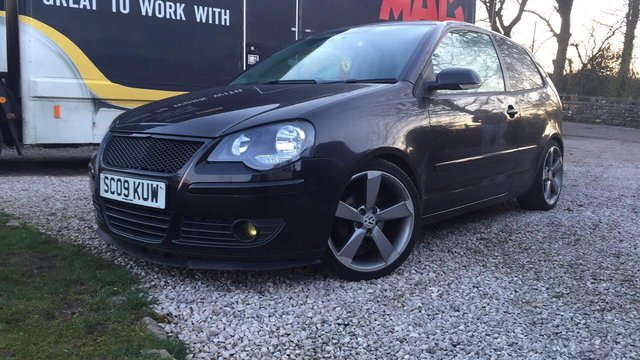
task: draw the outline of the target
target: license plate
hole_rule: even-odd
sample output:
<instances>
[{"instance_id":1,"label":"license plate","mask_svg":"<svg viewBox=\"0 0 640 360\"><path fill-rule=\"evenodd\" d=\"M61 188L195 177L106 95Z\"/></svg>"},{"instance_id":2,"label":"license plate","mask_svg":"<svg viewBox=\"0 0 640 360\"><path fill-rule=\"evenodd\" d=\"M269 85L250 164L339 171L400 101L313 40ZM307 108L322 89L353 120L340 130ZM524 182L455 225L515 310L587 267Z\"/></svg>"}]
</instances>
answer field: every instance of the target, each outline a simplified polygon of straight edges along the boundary
<instances>
[{"instance_id":1,"label":"license plate","mask_svg":"<svg viewBox=\"0 0 640 360\"><path fill-rule=\"evenodd\" d=\"M160 209L165 209L166 193L166 184L162 182L152 181L126 177L112 175L104 173L100 175L100 193L102 197L133 204Z\"/></svg>"}]
</instances>

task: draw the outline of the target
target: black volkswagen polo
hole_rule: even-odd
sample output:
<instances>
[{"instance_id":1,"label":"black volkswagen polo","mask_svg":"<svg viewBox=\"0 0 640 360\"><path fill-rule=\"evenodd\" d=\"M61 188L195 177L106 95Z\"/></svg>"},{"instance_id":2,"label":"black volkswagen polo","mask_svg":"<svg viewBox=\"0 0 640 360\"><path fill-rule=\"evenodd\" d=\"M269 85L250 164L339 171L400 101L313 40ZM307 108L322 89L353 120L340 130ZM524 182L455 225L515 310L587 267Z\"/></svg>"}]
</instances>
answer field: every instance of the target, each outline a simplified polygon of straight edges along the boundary
<instances>
[{"instance_id":1,"label":"black volkswagen polo","mask_svg":"<svg viewBox=\"0 0 640 360\"><path fill-rule=\"evenodd\" d=\"M419 237L421 225L515 198L527 209L550 210L557 204L563 181L563 144L561 134L561 102L549 78L524 48L501 36L464 23L381 23L318 34L285 48L246 71L227 86L200 91L143 106L117 117L90 166L94 207L102 239L137 256L155 262L198 269L270 269L321 263L341 277L354 280L378 278L393 271L405 261Z\"/></svg>"}]
</instances>

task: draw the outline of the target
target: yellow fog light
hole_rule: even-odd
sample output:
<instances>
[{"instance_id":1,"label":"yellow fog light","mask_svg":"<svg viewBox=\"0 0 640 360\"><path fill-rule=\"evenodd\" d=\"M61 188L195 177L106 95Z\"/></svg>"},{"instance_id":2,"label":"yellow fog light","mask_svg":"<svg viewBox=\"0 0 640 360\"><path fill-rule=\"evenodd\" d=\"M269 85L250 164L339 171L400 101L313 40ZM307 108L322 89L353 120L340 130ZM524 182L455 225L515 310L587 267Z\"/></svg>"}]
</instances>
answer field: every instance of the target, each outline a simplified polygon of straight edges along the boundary
<instances>
[{"instance_id":1,"label":"yellow fog light","mask_svg":"<svg viewBox=\"0 0 640 360\"><path fill-rule=\"evenodd\" d=\"M250 221L246 220L238 220L233 224L232 229L233 234L239 241L244 242L250 242L255 240L258 236L259 232L257 226Z\"/></svg>"},{"instance_id":2,"label":"yellow fog light","mask_svg":"<svg viewBox=\"0 0 640 360\"><path fill-rule=\"evenodd\" d=\"M246 222L244 225L244 230L246 237L252 240L256 238L258 234L258 231L255 225L249 222Z\"/></svg>"}]
</instances>

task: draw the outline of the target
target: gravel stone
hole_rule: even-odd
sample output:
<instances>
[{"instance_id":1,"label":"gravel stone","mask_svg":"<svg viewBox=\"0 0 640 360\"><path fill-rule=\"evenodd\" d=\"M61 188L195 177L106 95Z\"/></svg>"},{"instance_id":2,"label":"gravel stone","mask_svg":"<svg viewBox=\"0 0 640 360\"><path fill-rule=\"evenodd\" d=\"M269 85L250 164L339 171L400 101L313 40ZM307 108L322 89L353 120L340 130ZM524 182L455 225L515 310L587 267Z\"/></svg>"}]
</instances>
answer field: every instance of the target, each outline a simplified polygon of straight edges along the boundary
<instances>
[{"instance_id":1,"label":"gravel stone","mask_svg":"<svg viewBox=\"0 0 640 360\"><path fill-rule=\"evenodd\" d=\"M157 349L153 350L147 350L142 352L143 355L147 355L159 360L175 360L175 359L167 350L163 349Z\"/></svg>"},{"instance_id":2,"label":"gravel stone","mask_svg":"<svg viewBox=\"0 0 640 360\"><path fill-rule=\"evenodd\" d=\"M189 346L189 359L231 358L396 358L419 359L470 358L640 358L640 143L566 137L566 167L565 186L558 208L549 212L521 211L513 201L429 227L404 266L387 278L357 283L344 282L324 273L319 267L263 272L190 271L156 266L136 259L102 243L96 236L87 176L6 176L0 178L0 209L13 214L64 241L83 244L93 252L122 265L134 272L156 301L155 310L170 322L160 324L168 334L175 335Z\"/></svg>"},{"instance_id":3,"label":"gravel stone","mask_svg":"<svg viewBox=\"0 0 640 360\"><path fill-rule=\"evenodd\" d=\"M13 227L19 227L21 226L20 222L14 219L15 220L11 220L6 223L6 226Z\"/></svg>"},{"instance_id":4,"label":"gravel stone","mask_svg":"<svg viewBox=\"0 0 640 360\"><path fill-rule=\"evenodd\" d=\"M165 340L168 339L167 334L163 328L153 319L149 317L146 317L142 319L142 321L145 325L147 329L152 335L161 340Z\"/></svg>"}]
</instances>

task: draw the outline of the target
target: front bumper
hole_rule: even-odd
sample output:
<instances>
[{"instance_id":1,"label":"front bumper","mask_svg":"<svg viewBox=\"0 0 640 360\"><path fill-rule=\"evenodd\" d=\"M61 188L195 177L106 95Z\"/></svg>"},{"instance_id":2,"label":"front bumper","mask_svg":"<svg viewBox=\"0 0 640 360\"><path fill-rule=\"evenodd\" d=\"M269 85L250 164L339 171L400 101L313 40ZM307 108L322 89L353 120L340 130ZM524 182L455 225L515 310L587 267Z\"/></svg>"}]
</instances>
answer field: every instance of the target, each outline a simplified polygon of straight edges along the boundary
<instances>
[{"instance_id":1,"label":"front bumper","mask_svg":"<svg viewBox=\"0 0 640 360\"><path fill-rule=\"evenodd\" d=\"M176 174L166 175L137 171L109 168L96 157L91 166L91 186L100 236L107 242L117 246L133 255L153 262L176 266L201 269L273 269L317 263L326 250L337 203L350 177L346 169L336 162L328 159L307 159L271 172L255 172L241 164L210 164L205 161L207 152L203 150L187 168ZM125 203L120 203L100 197L97 180L102 172L117 175L164 182L168 185L166 209L160 212ZM248 220L269 228L268 234L253 242L233 241L228 234L223 234L236 220ZM166 227L149 238L140 233L118 225L127 224L126 216L131 216L134 221L165 221ZM215 233L214 239L206 237ZM195 225L197 232L192 231Z\"/></svg>"},{"instance_id":2,"label":"front bumper","mask_svg":"<svg viewBox=\"0 0 640 360\"><path fill-rule=\"evenodd\" d=\"M275 270L317 264L322 253L321 251L316 256L310 254L299 259L269 261L265 260L255 261L206 257L186 256L168 252L157 251L152 248L119 239L114 237L106 230L100 227L97 231L101 239L106 243L116 247L133 256L146 261L161 265L199 270Z\"/></svg>"}]
</instances>

